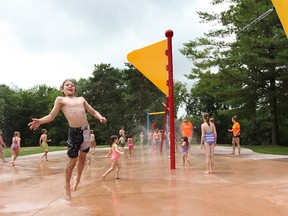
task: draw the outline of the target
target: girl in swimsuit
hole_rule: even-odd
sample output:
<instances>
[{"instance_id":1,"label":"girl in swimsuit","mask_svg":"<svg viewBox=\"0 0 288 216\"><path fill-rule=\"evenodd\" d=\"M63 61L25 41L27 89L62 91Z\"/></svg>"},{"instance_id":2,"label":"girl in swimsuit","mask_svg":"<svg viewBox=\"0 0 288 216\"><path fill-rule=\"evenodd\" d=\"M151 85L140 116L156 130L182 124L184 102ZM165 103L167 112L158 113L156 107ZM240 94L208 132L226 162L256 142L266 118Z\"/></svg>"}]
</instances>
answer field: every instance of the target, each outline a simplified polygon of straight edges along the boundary
<instances>
[{"instance_id":1,"label":"girl in swimsuit","mask_svg":"<svg viewBox=\"0 0 288 216\"><path fill-rule=\"evenodd\" d=\"M21 140L20 136L20 132L16 131L14 133L14 137L12 139L11 149L12 159L11 164L12 162L12 166L15 166L15 161L18 156L18 155L20 151L20 144Z\"/></svg>"},{"instance_id":2,"label":"girl in swimsuit","mask_svg":"<svg viewBox=\"0 0 288 216\"><path fill-rule=\"evenodd\" d=\"M185 164L185 162L186 160L190 167L191 165L191 163L188 157L188 152L189 146L188 137L184 136L183 138L182 136L182 143L178 143L181 145L182 149L182 161L183 161L181 165L182 166L186 165Z\"/></svg>"},{"instance_id":3,"label":"girl in swimsuit","mask_svg":"<svg viewBox=\"0 0 288 216\"><path fill-rule=\"evenodd\" d=\"M205 148L206 158L206 169L205 173L207 174L215 172L214 171L214 149L216 144L217 136L216 128L214 124L210 121L208 113L204 113L203 116L204 123L201 126L201 148Z\"/></svg>"},{"instance_id":4,"label":"girl in swimsuit","mask_svg":"<svg viewBox=\"0 0 288 216\"><path fill-rule=\"evenodd\" d=\"M127 144L129 148L129 156L132 157L134 145L134 141L132 135L133 134L129 134L127 141Z\"/></svg>"},{"instance_id":5,"label":"girl in swimsuit","mask_svg":"<svg viewBox=\"0 0 288 216\"><path fill-rule=\"evenodd\" d=\"M112 135L110 139L111 145L111 159L112 161L111 166L102 176L104 182L106 176L112 171L116 168L116 172L115 179L120 179L119 177L119 173L121 166L119 161L118 160L120 156L120 154L124 154L124 152L120 151L118 148L118 141L119 141L117 136L116 135Z\"/></svg>"}]
</instances>

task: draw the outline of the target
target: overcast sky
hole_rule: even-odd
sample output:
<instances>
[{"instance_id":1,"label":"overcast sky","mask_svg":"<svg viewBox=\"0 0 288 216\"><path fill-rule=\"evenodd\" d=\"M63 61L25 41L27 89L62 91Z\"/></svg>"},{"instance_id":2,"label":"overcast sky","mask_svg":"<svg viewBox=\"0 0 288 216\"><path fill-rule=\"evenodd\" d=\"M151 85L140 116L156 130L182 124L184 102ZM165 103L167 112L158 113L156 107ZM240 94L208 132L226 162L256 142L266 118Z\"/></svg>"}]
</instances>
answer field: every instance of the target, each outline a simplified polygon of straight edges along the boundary
<instances>
[{"instance_id":1,"label":"overcast sky","mask_svg":"<svg viewBox=\"0 0 288 216\"><path fill-rule=\"evenodd\" d=\"M210 5L208 0L81 0L0 0L0 83L26 89L41 84L45 84L49 86L58 88L66 78L87 78L92 75L94 64L106 63L120 69L124 69L124 62L127 62L127 53L165 39L165 30L170 29L174 30L173 47L174 81L190 82L182 75L190 73L192 63L179 53L179 49L183 47L183 43L187 42L203 35L203 32L208 30L209 26L199 22L197 11L206 11Z\"/></svg>"}]
</instances>

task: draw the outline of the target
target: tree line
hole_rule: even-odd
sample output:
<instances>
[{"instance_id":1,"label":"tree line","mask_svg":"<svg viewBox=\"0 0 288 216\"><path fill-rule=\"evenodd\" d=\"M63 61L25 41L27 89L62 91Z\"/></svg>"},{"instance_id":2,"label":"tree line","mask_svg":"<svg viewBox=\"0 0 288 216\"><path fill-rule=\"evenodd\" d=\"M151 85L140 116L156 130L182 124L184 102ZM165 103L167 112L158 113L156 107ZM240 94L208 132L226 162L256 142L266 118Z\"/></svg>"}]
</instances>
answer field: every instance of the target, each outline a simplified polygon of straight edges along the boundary
<instances>
[{"instance_id":1,"label":"tree line","mask_svg":"<svg viewBox=\"0 0 288 216\"><path fill-rule=\"evenodd\" d=\"M146 112L156 112L165 110L162 102L166 103L166 96L159 90L136 69L131 65L127 63L124 69L115 68L108 64L103 64L95 65L91 77L84 79L75 80L76 84L76 94L85 98L87 102L108 119L107 125L102 125L97 119L87 114L91 129L95 131L97 144L108 144L109 137L113 134L118 135L119 129L124 125L126 132L134 135L139 133L147 128L146 117ZM26 90L14 88L4 85L0 85L0 126L3 131L3 136L9 146L14 131L20 131L22 139L21 146L33 146L38 145L38 141L41 134L41 128L47 128L49 139L52 140L51 145L66 145L68 124L64 116L61 111L53 122L43 125L37 131L30 131L27 125L33 118L39 118L49 114L54 104L55 98L62 95L60 90L61 83L59 83L59 89L52 88L42 84ZM163 125L163 116L153 116L153 122L156 122L159 128ZM175 99L176 111L179 106L179 100Z\"/></svg>"},{"instance_id":2,"label":"tree line","mask_svg":"<svg viewBox=\"0 0 288 216\"><path fill-rule=\"evenodd\" d=\"M288 41L279 19L275 11L256 23L247 27L251 22L273 7L271 0L211 0L212 7L222 5L222 9L229 5L228 9L218 12L197 12L203 23L213 23L215 27L204 34L204 36L185 43L180 52L193 62L192 72L186 76L190 79L195 80L195 84L186 98L188 115L199 116L200 112L207 111L216 118L220 135L227 137L224 142L228 141L227 132L227 125L231 124L231 116L238 115L241 125L242 143L255 144L288 145L288 124L287 117L288 111L287 107L288 73L287 61L288 53Z\"/></svg>"}]
</instances>

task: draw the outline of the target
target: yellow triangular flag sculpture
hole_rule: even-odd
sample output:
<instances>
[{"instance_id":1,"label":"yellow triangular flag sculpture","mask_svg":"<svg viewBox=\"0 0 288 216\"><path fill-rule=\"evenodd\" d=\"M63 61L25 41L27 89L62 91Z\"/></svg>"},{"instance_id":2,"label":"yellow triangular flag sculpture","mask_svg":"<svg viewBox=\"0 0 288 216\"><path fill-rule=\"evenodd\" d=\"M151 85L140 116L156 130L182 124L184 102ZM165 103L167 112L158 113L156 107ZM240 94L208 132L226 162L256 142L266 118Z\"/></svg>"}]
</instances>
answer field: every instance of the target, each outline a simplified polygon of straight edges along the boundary
<instances>
[{"instance_id":1,"label":"yellow triangular flag sculpture","mask_svg":"<svg viewBox=\"0 0 288 216\"><path fill-rule=\"evenodd\" d=\"M282 24L283 27L286 35L288 39L288 0L272 0L274 7Z\"/></svg>"},{"instance_id":2,"label":"yellow triangular flag sculpture","mask_svg":"<svg viewBox=\"0 0 288 216\"><path fill-rule=\"evenodd\" d=\"M168 62L167 56L165 54L167 47L167 40L164 40L134 51L128 54L127 57L128 61L136 68L147 78L167 96L168 96L168 88L167 84L168 77L168 73L166 69Z\"/></svg>"}]
</instances>

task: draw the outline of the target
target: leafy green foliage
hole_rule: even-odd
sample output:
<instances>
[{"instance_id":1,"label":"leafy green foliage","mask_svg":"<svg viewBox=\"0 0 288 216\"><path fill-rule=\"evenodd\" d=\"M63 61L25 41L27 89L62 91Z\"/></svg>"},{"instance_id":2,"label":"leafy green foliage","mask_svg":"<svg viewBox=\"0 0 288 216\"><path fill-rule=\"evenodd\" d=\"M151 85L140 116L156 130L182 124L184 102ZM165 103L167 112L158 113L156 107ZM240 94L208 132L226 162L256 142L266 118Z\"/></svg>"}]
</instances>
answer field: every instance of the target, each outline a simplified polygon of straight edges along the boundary
<instances>
[{"instance_id":1,"label":"leafy green foliage","mask_svg":"<svg viewBox=\"0 0 288 216\"><path fill-rule=\"evenodd\" d=\"M111 135L117 135L120 128L124 125L126 133L131 133L135 135L146 129L146 113L151 112L164 111L165 109L161 102L166 102L165 95L159 90L136 69L131 64L126 64L126 68L122 70L113 67L109 64L100 64L95 66L94 70L88 79L82 78L76 81L76 92L77 96L83 96L91 106L108 119L107 125L103 125L96 119L88 113L87 114L91 129L93 129L96 135L97 144L107 144ZM50 145L61 146L66 146L68 124L62 112L60 112L54 121L48 124L42 125L37 131L30 131L27 125L33 118L39 118L49 114L54 104L55 98L62 95L59 89L51 88L45 85L36 86L27 90L17 89L13 89L4 85L0 85L0 127L3 131L3 135L4 139L9 146L14 131L20 131L22 140L20 146L38 146L38 143L42 128L48 129L48 138L52 140ZM163 115L151 117L151 121L156 122L158 127L162 127L163 121ZM178 92L185 92L185 88L179 82L177 85ZM176 109L182 103L179 96Z\"/></svg>"},{"instance_id":2,"label":"leafy green foliage","mask_svg":"<svg viewBox=\"0 0 288 216\"><path fill-rule=\"evenodd\" d=\"M231 124L230 119L233 115L237 114L242 124L242 141L255 144L264 143L287 145L288 136L283 133L287 127L285 116L287 116L287 81L288 72L287 62L288 42L276 13L271 14L263 20L247 28L248 24L272 7L271 1L267 0L260 1L250 0L232 0L228 1L218 0L213 0L211 5L229 4L228 9L221 12L200 12L198 13L203 22L211 22L220 24L219 28L211 30L202 37L186 43L180 52L193 62L193 66L191 74L186 75L190 79L195 79L195 84L191 90L190 98L187 105L187 112L191 115L199 115L203 112L208 112L216 118L221 118L221 124L217 124L218 128L220 142L228 140L227 130L227 126Z\"/></svg>"}]
</instances>

